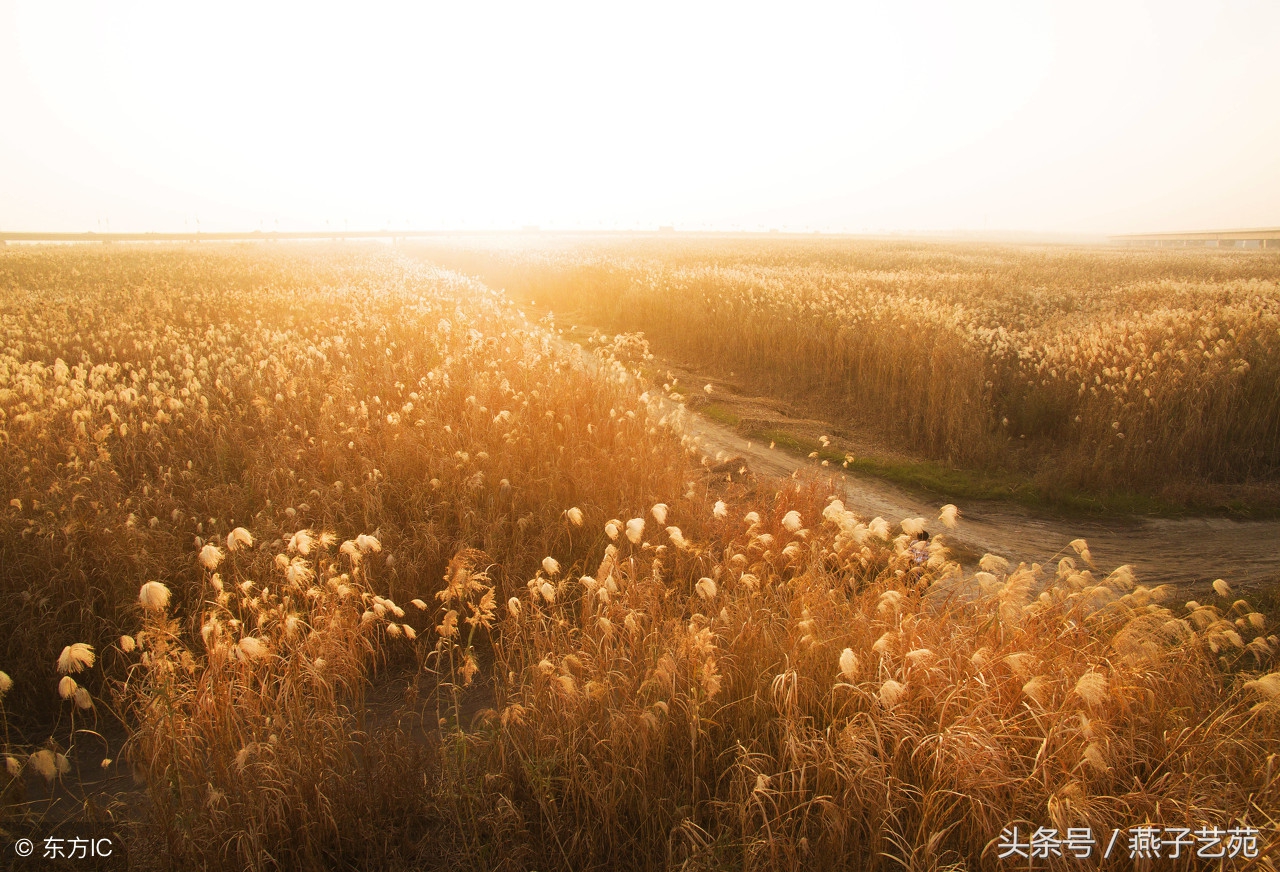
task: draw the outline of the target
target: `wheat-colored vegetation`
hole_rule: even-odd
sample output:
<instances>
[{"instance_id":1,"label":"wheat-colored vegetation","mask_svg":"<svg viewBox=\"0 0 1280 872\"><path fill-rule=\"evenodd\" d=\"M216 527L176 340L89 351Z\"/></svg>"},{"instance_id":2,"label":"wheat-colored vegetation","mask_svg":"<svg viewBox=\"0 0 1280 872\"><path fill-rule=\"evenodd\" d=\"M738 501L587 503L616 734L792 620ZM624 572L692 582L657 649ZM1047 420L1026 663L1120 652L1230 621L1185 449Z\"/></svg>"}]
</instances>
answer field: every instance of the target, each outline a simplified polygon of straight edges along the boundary
<instances>
[{"instance_id":1,"label":"wheat-colored vegetation","mask_svg":"<svg viewBox=\"0 0 1280 872\"><path fill-rule=\"evenodd\" d=\"M706 472L671 428L680 415L638 383L627 337L588 358L484 287L375 248L23 249L0 253L0 598L0 716L4 745L0 828L36 837L52 803L86 797L81 760L134 772L147 810L129 823L135 862L188 868L783 869L995 868L994 841L1006 827L1248 826L1274 846L1280 797L1280 679L1274 623L1220 584L1211 602L1176 604L1169 589L1144 587L1128 568L1098 569L1082 540L1053 567L1014 565L989 555L970 576L948 558L944 533L922 550L911 542L922 519L857 518L817 480L737 484ZM939 511L945 528L965 521L951 505Z\"/></svg>"},{"instance_id":2,"label":"wheat-colored vegetation","mask_svg":"<svg viewBox=\"0 0 1280 872\"><path fill-rule=\"evenodd\" d=\"M428 256L586 324L610 331L642 331L658 351L749 387L796 403L836 425L854 425L934 459L978 468L1016 470L1046 487L1100 492L1120 488L1153 492L1176 502L1207 505L1233 500L1276 508L1280 453L1280 258L1262 252L1107 250L820 241L589 241L552 247L506 242L432 247Z\"/></svg>"}]
</instances>

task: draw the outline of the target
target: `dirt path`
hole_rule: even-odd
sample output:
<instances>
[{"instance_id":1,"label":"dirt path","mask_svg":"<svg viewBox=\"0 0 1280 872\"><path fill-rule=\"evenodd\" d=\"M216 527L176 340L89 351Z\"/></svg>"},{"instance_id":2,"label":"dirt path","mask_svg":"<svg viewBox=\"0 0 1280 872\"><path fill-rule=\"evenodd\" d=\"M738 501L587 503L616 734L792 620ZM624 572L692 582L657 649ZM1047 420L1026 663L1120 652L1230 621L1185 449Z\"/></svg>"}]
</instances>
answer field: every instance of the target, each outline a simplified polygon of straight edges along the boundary
<instances>
[{"instance_id":1,"label":"dirt path","mask_svg":"<svg viewBox=\"0 0 1280 872\"><path fill-rule=\"evenodd\" d=\"M1236 588L1254 591L1280 584L1280 521L1237 521L1223 518L1084 520L1037 512L1004 502L985 501L959 505L962 517L955 531L944 531L958 557L967 565L988 552L1016 561L1047 563L1074 553L1067 543L1076 538L1086 538L1097 566L1109 569L1124 563L1132 564L1140 581L1146 584L1171 583L1194 593L1207 589L1215 578L1224 578ZM944 530L936 519L940 505L878 478L815 467L814 463L745 439L741 435L694 412L685 411L683 427L708 456L743 456L754 473L787 478L801 468L831 475L848 508L868 518L879 515L893 523L909 517L925 517L932 532Z\"/></svg>"},{"instance_id":2,"label":"dirt path","mask_svg":"<svg viewBox=\"0 0 1280 872\"><path fill-rule=\"evenodd\" d=\"M895 524L905 518L924 517L931 533L943 532L951 552L969 570L988 551L1016 562L1054 563L1063 556L1075 554L1068 544L1077 537L1087 540L1096 565L1105 571L1130 563L1141 584L1173 584L1189 596L1203 597L1217 578L1223 578L1239 591L1258 592L1280 588L1280 520L1246 521L1215 517L1167 518L1130 517L1090 519L998 500L957 501L962 517L957 529L948 531L936 519L944 499L923 495L875 476L835 469L750 439L684 405L681 426L709 458L742 456L753 474L787 478L799 470L830 476L848 508L869 519L878 515ZM724 395L734 387L716 379L716 396L732 403L735 410L777 419L785 410L767 399ZM832 431L829 424L788 418L788 428L812 429ZM682 385L702 385L701 376L674 364Z\"/></svg>"},{"instance_id":3,"label":"dirt path","mask_svg":"<svg viewBox=\"0 0 1280 872\"><path fill-rule=\"evenodd\" d=\"M799 470L830 475L849 509L869 519L878 515L895 524L905 518L925 517L930 532L943 532L954 556L969 570L988 551L1016 562L1055 563L1062 556L1075 555L1068 543L1079 537L1087 541L1096 565L1105 572L1123 564L1131 564L1140 583L1151 586L1164 583L1175 585L1187 596L1203 596L1216 578L1223 578L1238 591L1254 594L1280 589L1280 520L1248 521L1211 517L1169 519L1136 517L1093 520L992 500L957 502L962 517L956 530L946 531L936 519L943 500L923 496L876 477L829 468L748 439L684 405L682 427L709 458L742 456L753 474L787 478ZM559 324L571 323L572 317L518 304L532 321L551 315ZM701 384L704 379L675 365L684 384ZM770 401L746 399L748 403L769 407ZM573 328L570 333L588 335L591 329ZM573 345L587 357L591 357L581 346Z\"/></svg>"}]
</instances>

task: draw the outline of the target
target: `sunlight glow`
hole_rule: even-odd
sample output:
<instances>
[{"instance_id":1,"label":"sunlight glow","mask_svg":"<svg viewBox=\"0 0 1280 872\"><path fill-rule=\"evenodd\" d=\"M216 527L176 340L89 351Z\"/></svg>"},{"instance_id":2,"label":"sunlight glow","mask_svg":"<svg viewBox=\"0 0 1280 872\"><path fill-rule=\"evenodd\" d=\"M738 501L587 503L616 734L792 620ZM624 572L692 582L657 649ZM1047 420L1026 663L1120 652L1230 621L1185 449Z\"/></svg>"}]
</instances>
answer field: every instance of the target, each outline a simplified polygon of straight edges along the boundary
<instances>
[{"instance_id":1,"label":"sunlight glow","mask_svg":"<svg viewBox=\"0 0 1280 872\"><path fill-rule=\"evenodd\" d=\"M1124 231L1280 224L1280 117L1273 109L1280 69L1267 58L1280 37L1280 7L1269 3L1035 2L766 4L326 4L0 3L0 68L5 125L0 132L0 229L99 230L422 228L631 228L726 229Z\"/></svg>"}]
</instances>

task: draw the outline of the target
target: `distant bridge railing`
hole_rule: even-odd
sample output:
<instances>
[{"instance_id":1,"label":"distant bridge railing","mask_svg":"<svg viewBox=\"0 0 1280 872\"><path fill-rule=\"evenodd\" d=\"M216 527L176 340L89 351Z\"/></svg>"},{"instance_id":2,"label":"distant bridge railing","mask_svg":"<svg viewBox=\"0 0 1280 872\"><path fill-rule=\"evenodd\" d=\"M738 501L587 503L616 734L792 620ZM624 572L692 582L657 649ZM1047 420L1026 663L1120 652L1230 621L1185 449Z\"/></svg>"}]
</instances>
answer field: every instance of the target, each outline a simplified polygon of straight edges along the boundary
<instances>
[{"instance_id":1,"label":"distant bridge railing","mask_svg":"<svg viewBox=\"0 0 1280 872\"><path fill-rule=\"evenodd\" d=\"M1272 249L1280 249L1280 228L1261 228L1257 229L1192 232L1113 235L1109 238L1116 244L1161 247L1185 247L1189 246L1234 247Z\"/></svg>"}]
</instances>

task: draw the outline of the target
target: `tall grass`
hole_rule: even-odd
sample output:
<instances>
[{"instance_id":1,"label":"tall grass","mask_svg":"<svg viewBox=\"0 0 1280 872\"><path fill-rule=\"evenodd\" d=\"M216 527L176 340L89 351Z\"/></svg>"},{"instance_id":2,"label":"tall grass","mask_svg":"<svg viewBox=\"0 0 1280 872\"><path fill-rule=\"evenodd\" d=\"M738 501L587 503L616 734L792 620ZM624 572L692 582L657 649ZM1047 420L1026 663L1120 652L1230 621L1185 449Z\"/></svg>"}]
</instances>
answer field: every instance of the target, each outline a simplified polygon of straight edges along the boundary
<instances>
[{"instance_id":1,"label":"tall grass","mask_svg":"<svg viewBox=\"0 0 1280 872\"><path fill-rule=\"evenodd\" d=\"M657 351L825 415L837 425L853 423L878 433L884 440L946 461L976 466L1016 468L1054 484L1095 489L1138 486L1188 489L1202 484L1274 482L1280 465L1280 295L1276 283L1280 261L1264 253L1043 249L893 243L744 241L632 242L527 248L518 244L432 246L425 255L602 330L645 332Z\"/></svg>"},{"instance_id":2,"label":"tall grass","mask_svg":"<svg viewBox=\"0 0 1280 872\"><path fill-rule=\"evenodd\" d=\"M1274 626L1221 584L1213 602L1169 606L1170 590L1143 588L1124 566L1104 576L1082 542L1055 567L1011 566L992 556L967 577L935 536L926 556L911 541L923 520L855 518L817 482L728 483L691 458L672 427L679 415L635 381L644 348L625 338L585 358L487 288L374 248L207 248L18 251L0 254L0 485L10 502L0 522L0 728L4 728L0 804L6 832L40 835L39 798L77 783L74 767L117 717L128 738L103 750L105 769L130 768L148 797L146 817L132 821L136 860L196 868L959 868L991 865L992 842L1005 825L1124 827L1141 823L1258 827L1266 845L1276 838L1276 743L1280 722Z\"/></svg>"},{"instance_id":3,"label":"tall grass","mask_svg":"<svg viewBox=\"0 0 1280 872\"><path fill-rule=\"evenodd\" d=\"M758 520L734 512L703 541L636 547L621 539L585 577L562 584L552 604L531 596L503 628L495 670L499 701L491 725L475 735L474 777L492 796L496 831L507 827L538 868L720 868L861 869L995 866L992 845L1005 826L1087 827L1100 835L1148 821L1194 828L1216 818L1248 819L1271 834L1278 806L1275 694L1251 684L1251 669L1272 661L1275 639L1244 643L1262 626L1244 602L1165 607L1170 591L1137 586L1126 567L1103 577L1073 553L1052 570L987 561L991 569L968 579L980 596L950 596L959 570L937 545L923 567L896 541L809 489L784 492ZM795 511L813 526L789 532L785 513Z\"/></svg>"},{"instance_id":4,"label":"tall grass","mask_svg":"<svg viewBox=\"0 0 1280 872\"><path fill-rule=\"evenodd\" d=\"M0 261L3 284L0 357L0 599L0 666L14 681L3 701L16 762L55 739L57 754L69 749L56 662L64 646L85 641L104 653L102 668L78 677L104 715L112 704L142 736L135 744L172 847L191 824L193 796L205 797L206 770L181 768L230 733L245 747L269 718L309 723L334 756L313 755L301 737L288 765L315 765L333 803L362 792L331 780L354 760L369 761L364 747L331 746L360 712L368 670L415 666L412 645L377 646L336 674L357 696L315 699L273 674L237 690L238 673L211 672L202 679L223 686L160 693L170 679L138 679L116 700L128 663L117 640L139 628L139 588L158 580L172 591L168 653L187 671L209 654L199 641L213 594L205 555L219 547L240 575L223 586L234 597L242 580L263 586L301 572L289 547L301 529L346 539L375 533L381 548L363 558L363 583L369 596L432 602L445 569L460 547L484 549L501 592L518 583L551 551L567 556L584 547L563 517L572 505L597 524L637 494L685 493L690 466L682 451L652 422L633 392L599 377L489 290L373 250L224 250L9 251ZM363 845L361 834L326 843L335 830L318 808L280 810L301 800L290 791L268 810L277 816L217 855L233 869L295 854L282 842L277 853L258 854L278 836L292 832L296 849L323 843L330 852ZM175 709L162 724L151 723L143 692ZM233 554L227 537L242 527L256 544ZM217 725L200 722L229 698L251 700L220 712ZM225 817L239 828L249 810ZM255 630L252 613L233 616ZM126 766L117 746L105 755Z\"/></svg>"}]
</instances>

